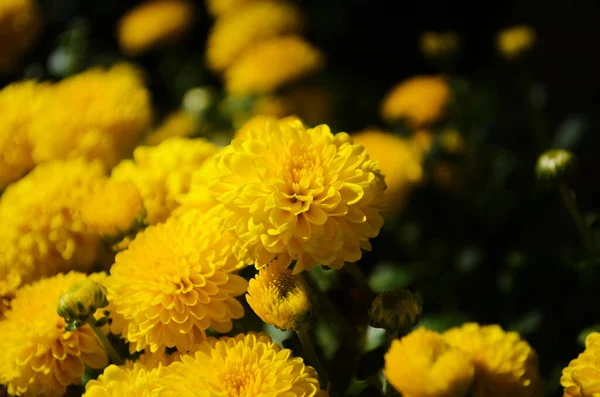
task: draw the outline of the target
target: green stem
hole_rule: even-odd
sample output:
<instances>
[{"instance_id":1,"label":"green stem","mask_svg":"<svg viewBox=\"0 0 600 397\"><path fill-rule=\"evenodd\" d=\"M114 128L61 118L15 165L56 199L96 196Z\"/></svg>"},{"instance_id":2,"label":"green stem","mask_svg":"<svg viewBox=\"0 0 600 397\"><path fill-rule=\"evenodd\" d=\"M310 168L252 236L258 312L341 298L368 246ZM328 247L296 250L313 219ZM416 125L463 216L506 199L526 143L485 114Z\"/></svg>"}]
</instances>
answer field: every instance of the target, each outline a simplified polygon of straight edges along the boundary
<instances>
[{"instance_id":1,"label":"green stem","mask_svg":"<svg viewBox=\"0 0 600 397\"><path fill-rule=\"evenodd\" d=\"M101 343L105 349L112 363L116 365L120 365L124 364L124 361L117 351L116 351L111 343L108 339L106 335L95 325L95 320L92 314L87 318L87 322L93 331L97 338Z\"/></svg>"},{"instance_id":2,"label":"green stem","mask_svg":"<svg viewBox=\"0 0 600 397\"><path fill-rule=\"evenodd\" d=\"M301 272L303 277L310 290L311 294L315 297L318 304L322 306L327 312L327 316L330 316L330 320L334 323L339 332L340 331L346 332L351 329L343 316L339 312L333 303L326 294L321 290L317 284L313 279L308 272Z\"/></svg>"},{"instance_id":3,"label":"green stem","mask_svg":"<svg viewBox=\"0 0 600 397\"><path fill-rule=\"evenodd\" d=\"M560 190L562 201L572 217L580 233L582 239L587 249L593 253L595 257L600 257L600 251L594 241L593 235L591 230L584 220L582 215L577 206L574 191L568 186L566 182L562 181L558 185Z\"/></svg>"},{"instance_id":4,"label":"green stem","mask_svg":"<svg viewBox=\"0 0 600 397\"><path fill-rule=\"evenodd\" d=\"M296 332L302 346L304 353L308 360L316 369L321 380L321 386L328 390L330 389L330 385L328 373L322 363L317 354L313 344L307 330L305 329L301 329Z\"/></svg>"},{"instance_id":5,"label":"green stem","mask_svg":"<svg viewBox=\"0 0 600 397\"><path fill-rule=\"evenodd\" d=\"M362 291L364 295L368 298L370 303L375 298L375 294L371 288L367 280L362 272L358 267L356 263L352 262L349 262L344 265L344 267L347 271L353 278L356 283Z\"/></svg>"}]
</instances>

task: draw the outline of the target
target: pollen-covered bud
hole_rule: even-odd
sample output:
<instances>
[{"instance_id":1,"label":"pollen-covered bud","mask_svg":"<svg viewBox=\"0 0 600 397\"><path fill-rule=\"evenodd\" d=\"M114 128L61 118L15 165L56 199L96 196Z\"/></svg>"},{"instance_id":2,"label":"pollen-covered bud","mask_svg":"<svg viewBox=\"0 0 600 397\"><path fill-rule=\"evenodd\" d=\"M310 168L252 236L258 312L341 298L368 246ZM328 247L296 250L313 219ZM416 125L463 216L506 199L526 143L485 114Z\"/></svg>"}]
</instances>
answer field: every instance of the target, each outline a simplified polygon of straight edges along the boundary
<instances>
[{"instance_id":1,"label":"pollen-covered bud","mask_svg":"<svg viewBox=\"0 0 600 397\"><path fill-rule=\"evenodd\" d=\"M369 326L376 328L380 328L401 333L407 333L416 324L422 312L422 305L419 298L407 289L394 289L380 294L373 300L369 310Z\"/></svg>"},{"instance_id":2,"label":"pollen-covered bud","mask_svg":"<svg viewBox=\"0 0 600 397\"><path fill-rule=\"evenodd\" d=\"M60 296L57 311L59 315L65 319L69 323L76 322L84 322L100 308L106 307L108 303L106 296L106 288L98 282L86 279L74 284L67 292Z\"/></svg>"}]
</instances>

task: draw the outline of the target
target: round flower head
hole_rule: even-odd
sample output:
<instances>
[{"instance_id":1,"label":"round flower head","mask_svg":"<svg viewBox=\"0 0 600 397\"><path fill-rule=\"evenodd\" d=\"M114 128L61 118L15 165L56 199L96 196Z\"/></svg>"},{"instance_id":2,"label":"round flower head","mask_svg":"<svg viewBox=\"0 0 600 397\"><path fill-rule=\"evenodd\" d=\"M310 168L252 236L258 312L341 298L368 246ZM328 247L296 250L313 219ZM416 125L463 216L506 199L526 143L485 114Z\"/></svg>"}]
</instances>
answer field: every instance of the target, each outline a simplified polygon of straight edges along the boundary
<instances>
[{"instance_id":1,"label":"round flower head","mask_svg":"<svg viewBox=\"0 0 600 397\"><path fill-rule=\"evenodd\" d=\"M104 349L88 324L67 332L65 320L57 314L56 307L59 297L76 282L89 278L101 281L104 275L87 275L73 272L44 279L22 288L16 292L16 296L11 302L11 309L5 313L6 318L0 322L0 349L4 357L0 362L0 383L7 385L9 395L29 395L62 396L69 385L79 383L84 371L84 366L95 368L102 368L108 364L108 359Z\"/></svg>"},{"instance_id":2,"label":"round flower head","mask_svg":"<svg viewBox=\"0 0 600 397\"><path fill-rule=\"evenodd\" d=\"M39 33L41 20L41 15L35 0L5 0L0 3L0 44L0 70L3 71L13 69L21 56L26 52L33 43Z\"/></svg>"},{"instance_id":3,"label":"round flower head","mask_svg":"<svg viewBox=\"0 0 600 397\"><path fill-rule=\"evenodd\" d=\"M243 317L243 306L234 298L246 292L247 282L242 278L231 273L243 265L231 256L230 242L232 236L217 229L208 217L197 219L190 215L180 218L171 218L165 223L148 227L131 242L128 249L119 253L111 270L111 276L107 282L108 297L112 310L124 320L123 336L130 342L131 352L149 348L151 352L174 347L181 351L189 350L193 344L203 341L208 327L220 332L229 332L233 326L231 320Z\"/></svg>"},{"instance_id":4,"label":"round flower head","mask_svg":"<svg viewBox=\"0 0 600 397\"><path fill-rule=\"evenodd\" d=\"M347 133L333 135L326 124L307 130L297 118L276 122L268 122L261 128L249 129L244 138L235 139L215 156L213 162L213 179L208 186L209 194L218 205L212 211L221 211L217 216L223 219L223 227L237 234L237 241L233 248L239 258L260 268L276 260L285 266L296 260L294 273L313 268L317 263L337 269L341 268L345 261L357 261L362 257L361 249L370 250L369 238L377 236L383 223L380 213L385 185L383 178L363 147L354 144Z\"/></svg>"},{"instance_id":5,"label":"round flower head","mask_svg":"<svg viewBox=\"0 0 600 397\"><path fill-rule=\"evenodd\" d=\"M313 368L305 365L302 358L293 358L289 349L282 349L265 334L248 333L250 334L240 334L235 337L210 338L200 345L194 348L195 354L181 357L182 362L175 362L168 367L161 381L160 395L167 397L173 396L182 397L204 396L208 397L229 396L261 397L270 396L310 397L319 395L319 385L317 374Z\"/></svg>"},{"instance_id":6,"label":"round flower head","mask_svg":"<svg viewBox=\"0 0 600 397\"><path fill-rule=\"evenodd\" d=\"M131 10L119 21L118 32L119 43L124 53L133 56L147 51L158 45L175 40L181 36L193 23L194 8L191 2L184 0L149 0Z\"/></svg>"},{"instance_id":7,"label":"round flower head","mask_svg":"<svg viewBox=\"0 0 600 397\"><path fill-rule=\"evenodd\" d=\"M147 145L157 145L169 138L174 137L192 137L196 132L196 120L191 114L182 110L171 113L156 130L146 138L145 143Z\"/></svg>"},{"instance_id":8,"label":"round flower head","mask_svg":"<svg viewBox=\"0 0 600 397\"><path fill-rule=\"evenodd\" d=\"M421 163L421 153L417 150L406 139L381 131L380 130L366 130L352 136L355 144L364 146L370 157L377 162L379 168L384 176L387 187L385 194L385 204L387 209L391 211L396 211L400 209L408 197L414 186L421 182L423 175L423 171Z\"/></svg>"},{"instance_id":9,"label":"round flower head","mask_svg":"<svg viewBox=\"0 0 600 397\"><path fill-rule=\"evenodd\" d=\"M33 145L33 157L36 162L71 158L100 159L109 167L117 163L121 158L129 156L141 136L151 124L150 96L147 89L143 86L141 76L137 70L127 65L117 65L108 70L95 68L63 80L55 86L52 99L35 118L30 131Z\"/></svg>"},{"instance_id":10,"label":"round flower head","mask_svg":"<svg viewBox=\"0 0 600 397\"><path fill-rule=\"evenodd\" d=\"M420 48L424 55L430 58L442 58L452 54L459 48L460 40L456 33L451 31L447 32L435 32L429 31L423 33L420 37Z\"/></svg>"},{"instance_id":11,"label":"round flower head","mask_svg":"<svg viewBox=\"0 0 600 397\"><path fill-rule=\"evenodd\" d=\"M265 39L284 34L300 33L303 25L303 19L300 11L291 4L272 0L251 3L243 7L238 11L229 14L216 21L209 36L207 46L207 56L208 64L213 70L221 71L229 67L242 52L253 44Z\"/></svg>"},{"instance_id":12,"label":"round flower head","mask_svg":"<svg viewBox=\"0 0 600 397\"><path fill-rule=\"evenodd\" d=\"M83 198L90 194L94 186L104 179L102 166L98 163L87 163L81 160L62 162L52 162L41 164L26 176L8 187L0 199L0 268L7 265L19 273L22 283L27 283L42 277L72 270L89 271L93 264L99 247L100 240L98 236L87 231L82 223L79 210Z\"/></svg>"},{"instance_id":13,"label":"round flower head","mask_svg":"<svg viewBox=\"0 0 600 397\"><path fill-rule=\"evenodd\" d=\"M471 392L472 397L494 397L499 396L528 397L541 396L541 379L538 370L537 354L526 341L522 340L517 333L504 331L498 325L481 326L474 323L469 323L459 327L450 329L443 334L446 341L467 353L471 356L475 366L475 377Z\"/></svg>"},{"instance_id":14,"label":"round flower head","mask_svg":"<svg viewBox=\"0 0 600 397\"><path fill-rule=\"evenodd\" d=\"M508 59L514 59L528 50L535 44L536 38L536 33L530 26L514 26L500 31L497 36L497 45L498 49L503 56Z\"/></svg>"},{"instance_id":15,"label":"round flower head","mask_svg":"<svg viewBox=\"0 0 600 397\"><path fill-rule=\"evenodd\" d=\"M381 107L381 111L383 119L389 122L394 122L400 120L405 119L412 128L419 128L431 124L439 120L445 111L450 99L450 90L447 82L443 77L435 76L416 76L400 83L391 90L385 98Z\"/></svg>"},{"instance_id":16,"label":"round flower head","mask_svg":"<svg viewBox=\"0 0 600 397\"><path fill-rule=\"evenodd\" d=\"M226 86L229 93L233 95L242 95L266 93L271 92L286 84L315 72L322 67L324 61L321 52L298 36L288 36L284 37L275 37L261 41L246 50L227 70L225 74Z\"/></svg>"},{"instance_id":17,"label":"round flower head","mask_svg":"<svg viewBox=\"0 0 600 397\"><path fill-rule=\"evenodd\" d=\"M405 397L458 397L465 396L474 376L474 368L469 355L450 345L438 333L420 328L399 340L394 340L385 356L385 363L384 374L388 381Z\"/></svg>"},{"instance_id":18,"label":"round flower head","mask_svg":"<svg viewBox=\"0 0 600 397\"><path fill-rule=\"evenodd\" d=\"M217 151L217 147L204 139L191 139L174 137L168 139L156 146L141 146L135 149L133 160L125 160L112 170L111 180L118 181L131 181L138 189L142 197L147 214L148 224L156 224L165 221L177 205L176 198L188 192L192 172Z\"/></svg>"},{"instance_id":19,"label":"round flower head","mask_svg":"<svg viewBox=\"0 0 600 397\"><path fill-rule=\"evenodd\" d=\"M600 338L600 333L594 332L586 337L586 349L576 359L571 361L567 367L563 369L562 375L560 382L564 389L564 397L584 397L597 395L598 391L598 385L600 381L600 344L597 343Z\"/></svg>"},{"instance_id":20,"label":"round flower head","mask_svg":"<svg viewBox=\"0 0 600 397\"><path fill-rule=\"evenodd\" d=\"M301 276L292 274L292 271L285 267L277 264L272 264L262 268L256 276L250 280L246 297L247 302L254 311L265 323L274 325L281 330L295 330L305 324L308 319L311 304L308 289Z\"/></svg>"}]
</instances>

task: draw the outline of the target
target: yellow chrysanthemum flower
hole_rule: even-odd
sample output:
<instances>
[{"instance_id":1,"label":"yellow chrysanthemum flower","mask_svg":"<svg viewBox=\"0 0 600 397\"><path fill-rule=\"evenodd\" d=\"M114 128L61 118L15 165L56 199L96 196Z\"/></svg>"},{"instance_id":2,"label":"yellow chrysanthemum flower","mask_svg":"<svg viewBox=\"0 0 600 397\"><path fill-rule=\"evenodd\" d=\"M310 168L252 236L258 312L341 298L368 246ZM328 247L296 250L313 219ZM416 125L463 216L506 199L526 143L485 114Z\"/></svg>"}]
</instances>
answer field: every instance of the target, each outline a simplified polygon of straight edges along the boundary
<instances>
[{"instance_id":1,"label":"yellow chrysanthemum flower","mask_svg":"<svg viewBox=\"0 0 600 397\"><path fill-rule=\"evenodd\" d=\"M29 48L33 43L39 32L42 20L40 11L36 0L3 0L0 4L0 44L0 70L4 71L12 69L18 60Z\"/></svg>"},{"instance_id":2,"label":"yellow chrysanthemum flower","mask_svg":"<svg viewBox=\"0 0 600 397\"><path fill-rule=\"evenodd\" d=\"M48 102L48 98L51 90L48 84L38 84L32 81L27 81L11 84L0 91L0 114L2 114L2 123L0 123L0 190L10 183L18 179L36 165L32 157L32 147L29 137L29 129L32 121Z\"/></svg>"},{"instance_id":3,"label":"yellow chrysanthemum flower","mask_svg":"<svg viewBox=\"0 0 600 397\"><path fill-rule=\"evenodd\" d=\"M317 374L313 368L305 365L302 359L293 357L290 350L282 349L265 334L240 334L235 337L209 338L202 344L194 348L195 354L181 357L182 362L175 362L168 367L161 382L160 394L166 397L175 396L180 397L207 396L242 396L251 397L270 396L313 397L319 392L319 384Z\"/></svg>"},{"instance_id":4,"label":"yellow chrysanthemum flower","mask_svg":"<svg viewBox=\"0 0 600 397\"><path fill-rule=\"evenodd\" d=\"M221 17L238 10L245 5L253 3L262 0L206 0L205 3L206 6L211 15L215 17Z\"/></svg>"},{"instance_id":5,"label":"yellow chrysanthemum flower","mask_svg":"<svg viewBox=\"0 0 600 397\"><path fill-rule=\"evenodd\" d=\"M450 31L446 32L440 32L426 31L420 37L419 42L421 50L426 57L433 58L438 58L447 56L453 53L458 49L460 42L459 36L454 32Z\"/></svg>"},{"instance_id":6,"label":"yellow chrysanthemum flower","mask_svg":"<svg viewBox=\"0 0 600 397\"><path fill-rule=\"evenodd\" d=\"M508 59L514 59L531 48L536 43L536 33L530 26L520 25L505 29L499 32L496 39L498 49L503 56Z\"/></svg>"},{"instance_id":7,"label":"yellow chrysanthemum flower","mask_svg":"<svg viewBox=\"0 0 600 397\"><path fill-rule=\"evenodd\" d=\"M423 328L419 328L401 339L393 341L389 350L385 356L385 363L384 374L388 381L405 397L461 397L466 395L474 376L474 367L469 355L459 349L448 344L440 334Z\"/></svg>"},{"instance_id":8,"label":"yellow chrysanthemum flower","mask_svg":"<svg viewBox=\"0 0 600 397\"><path fill-rule=\"evenodd\" d=\"M246 292L247 281L231 272L244 265L233 258L230 247L232 236L217 229L208 217L192 218L170 218L166 223L148 227L132 241L128 248L117 255L115 264L111 267L111 277L107 282L108 298L114 312L123 317L126 326L122 331L123 336L131 343L130 348L133 352L148 348L153 352L169 347L175 347L180 351L189 350L193 344L201 342L205 337L205 332L209 327L219 332L229 332L233 326L231 320L243 317L243 306L234 298Z\"/></svg>"},{"instance_id":9,"label":"yellow chrysanthemum flower","mask_svg":"<svg viewBox=\"0 0 600 397\"><path fill-rule=\"evenodd\" d=\"M412 146L409 141L389 133L373 129L368 129L352 136L355 144L362 145L373 160L377 161L378 167L384 176L387 187L385 194L385 200L386 208L391 211L395 211L401 208L412 190L423 178L423 171L421 163L421 153Z\"/></svg>"},{"instance_id":10,"label":"yellow chrysanthemum flower","mask_svg":"<svg viewBox=\"0 0 600 397\"><path fill-rule=\"evenodd\" d=\"M221 71L230 66L245 49L262 40L280 35L300 33L303 27L303 17L300 11L293 4L272 0L251 3L234 12L220 18L214 24L208 38L207 47L207 59L209 67L216 71Z\"/></svg>"},{"instance_id":11,"label":"yellow chrysanthemum flower","mask_svg":"<svg viewBox=\"0 0 600 397\"><path fill-rule=\"evenodd\" d=\"M66 79L55 86L52 99L37 116L31 127L31 140L34 146L33 157L37 163L48 160L78 158L93 159L100 159L109 167L117 163L120 159L129 156L141 136L151 124L150 92L144 87L139 71L128 65L122 64L107 70L95 68Z\"/></svg>"},{"instance_id":12,"label":"yellow chrysanthemum flower","mask_svg":"<svg viewBox=\"0 0 600 397\"><path fill-rule=\"evenodd\" d=\"M450 99L451 93L447 82L445 78L438 76L416 76L402 82L393 88L384 99L381 108L382 118L388 122L392 122L404 119L414 128L420 128L433 123L440 119L443 115Z\"/></svg>"},{"instance_id":13,"label":"yellow chrysanthemum flower","mask_svg":"<svg viewBox=\"0 0 600 397\"><path fill-rule=\"evenodd\" d=\"M324 57L320 51L300 37L296 36L288 36L284 37L275 37L261 41L246 50L225 72L226 88L233 95L244 95L256 93L266 93L271 92L284 85L298 79L314 73L322 67L324 62Z\"/></svg>"},{"instance_id":14,"label":"yellow chrysanthemum flower","mask_svg":"<svg viewBox=\"0 0 600 397\"><path fill-rule=\"evenodd\" d=\"M174 137L192 137L196 132L197 127L195 118L189 113L183 110L179 110L170 114L154 132L147 136L145 143L147 145L157 145L169 138Z\"/></svg>"},{"instance_id":15,"label":"yellow chrysanthemum flower","mask_svg":"<svg viewBox=\"0 0 600 397\"><path fill-rule=\"evenodd\" d=\"M600 381L600 345L597 343L600 338L600 333L594 332L587 336L585 341L586 349L577 358L571 361L567 367L563 369L562 375L560 382L564 389L564 397L584 397L597 395L598 391L598 385Z\"/></svg>"},{"instance_id":16,"label":"yellow chrysanthemum flower","mask_svg":"<svg viewBox=\"0 0 600 397\"><path fill-rule=\"evenodd\" d=\"M61 274L37 282L19 289L11 303L11 309L5 313L6 318L0 322L0 350L4 356L0 363L0 383L8 386L8 394L13 395L29 395L62 396L70 384L79 384L84 371L84 365L94 368L102 368L108 364L108 358L101 344L88 324L71 331L66 331L66 321L57 314L56 307L59 297L75 283L87 277L101 281L104 276L100 274L88 276L80 273L72 272L67 274Z\"/></svg>"},{"instance_id":17,"label":"yellow chrysanthemum flower","mask_svg":"<svg viewBox=\"0 0 600 397\"><path fill-rule=\"evenodd\" d=\"M119 21L118 30L118 37L120 46L123 52L130 56L139 55L160 44L176 40L192 25L194 13L193 3L185 0L151 0L143 3L131 10Z\"/></svg>"},{"instance_id":18,"label":"yellow chrysanthemum flower","mask_svg":"<svg viewBox=\"0 0 600 397\"><path fill-rule=\"evenodd\" d=\"M188 192L192 172L217 151L217 146L201 138L191 139L174 137L166 140L156 146L140 146L134 150L134 160L125 160L112 170L111 179L117 181L131 181L136 185L142 197L147 214L148 224L156 224L165 221L171 213L177 206L177 197Z\"/></svg>"},{"instance_id":19,"label":"yellow chrysanthemum flower","mask_svg":"<svg viewBox=\"0 0 600 397\"><path fill-rule=\"evenodd\" d=\"M87 163L81 160L64 162L52 162L41 164L25 177L9 186L0 199L0 268L6 266L18 273L23 283L27 283L42 277L72 270L89 271L96 258L100 240L98 236L87 231L81 221L80 208L82 200L92 192L94 186L104 180L103 169L100 163Z\"/></svg>"},{"instance_id":20,"label":"yellow chrysanthemum flower","mask_svg":"<svg viewBox=\"0 0 600 397\"><path fill-rule=\"evenodd\" d=\"M373 161L362 146L354 144L347 133L332 134L326 124L307 130L300 120L291 118L277 122L267 122L260 128L250 128L243 138L237 138L214 157L208 179L213 178L208 187L208 195L219 205L214 208L215 216L223 219L223 227L236 233L238 240L233 248L237 257L260 268L276 260L286 266L296 260L294 273L313 268L317 263L337 269L341 268L345 261L357 261L362 257L361 249L371 250L369 240L378 234L383 222L380 212L383 206L385 184ZM193 207L196 196L202 197L203 186L191 190L188 206Z\"/></svg>"},{"instance_id":21,"label":"yellow chrysanthemum flower","mask_svg":"<svg viewBox=\"0 0 600 397\"><path fill-rule=\"evenodd\" d=\"M471 356L475 366L475 378L470 394L474 397L493 397L497 396L528 397L541 396L542 389L540 375L538 371L538 361L536 353L527 342L521 339L518 333L504 331L498 325L481 326L475 323L467 323L460 327L450 329L443 334L444 339L450 344L459 348Z\"/></svg>"},{"instance_id":22,"label":"yellow chrysanthemum flower","mask_svg":"<svg viewBox=\"0 0 600 397\"><path fill-rule=\"evenodd\" d=\"M249 281L248 292L246 299L251 308L265 323L274 325L281 330L295 330L301 327L308 319L311 303L308 288L300 275L294 275L290 269L275 263L262 268L256 276Z\"/></svg>"}]
</instances>

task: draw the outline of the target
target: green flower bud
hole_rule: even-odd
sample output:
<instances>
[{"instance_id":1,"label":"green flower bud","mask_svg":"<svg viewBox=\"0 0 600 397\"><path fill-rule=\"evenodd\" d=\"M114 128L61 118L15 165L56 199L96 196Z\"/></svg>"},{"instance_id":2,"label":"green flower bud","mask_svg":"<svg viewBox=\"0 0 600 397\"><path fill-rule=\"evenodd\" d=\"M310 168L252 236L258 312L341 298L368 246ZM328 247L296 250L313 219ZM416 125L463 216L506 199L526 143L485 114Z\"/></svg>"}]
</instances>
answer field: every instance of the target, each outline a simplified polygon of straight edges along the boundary
<instances>
[{"instance_id":1,"label":"green flower bud","mask_svg":"<svg viewBox=\"0 0 600 397\"><path fill-rule=\"evenodd\" d=\"M536 174L539 179L552 182L567 178L572 174L576 166L576 160L574 155L568 151L561 149L553 149L545 152L539 157L536 166Z\"/></svg>"},{"instance_id":2,"label":"green flower bud","mask_svg":"<svg viewBox=\"0 0 600 397\"><path fill-rule=\"evenodd\" d=\"M382 328L401 333L406 333L417 323L422 311L422 305L419 298L407 289L394 289L380 294L373 300L369 310L369 326L376 328Z\"/></svg>"},{"instance_id":3,"label":"green flower bud","mask_svg":"<svg viewBox=\"0 0 600 397\"><path fill-rule=\"evenodd\" d=\"M106 296L107 290L103 285L88 279L86 279L76 283L65 293L60 297L57 310L58 314L65 319L68 323L77 322L84 322L100 308L107 306L108 302Z\"/></svg>"}]
</instances>

